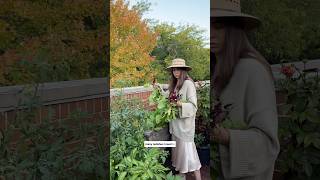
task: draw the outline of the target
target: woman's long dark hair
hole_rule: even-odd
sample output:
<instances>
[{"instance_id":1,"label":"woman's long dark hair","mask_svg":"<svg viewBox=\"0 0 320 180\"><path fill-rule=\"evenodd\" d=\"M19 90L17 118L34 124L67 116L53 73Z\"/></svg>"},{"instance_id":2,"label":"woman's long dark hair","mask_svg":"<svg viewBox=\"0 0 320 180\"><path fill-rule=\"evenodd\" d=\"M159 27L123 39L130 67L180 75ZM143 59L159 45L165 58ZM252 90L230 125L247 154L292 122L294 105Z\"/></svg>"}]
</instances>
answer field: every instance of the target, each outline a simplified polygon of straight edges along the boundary
<instances>
[{"instance_id":1,"label":"woman's long dark hair","mask_svg":"<svg viewBox=\"0 0 320 180\"><path fill-rule=\"evenodd\" d=\"M183 85L183 84L185 80L189 80L193 81L187 73L186 69L184 68L179 68L180 72L181 70L181 74L179 78L180 79L178 79L174 77L172 69L170 70L171 78L170 82L169 83L169 90L170 94L174 92L175 88L176 87L177 87L177 91L179 91Z\"/></svg>"},{"instance_id":2,"label":"woman's long dark hair","mask_svg":"<svg viewBox=\"0 0 320 180\"><path fill-rule=\"evenodd\" d=\"M213 87L215 92L218 97L229 82L232 76L235 67L241 58L251 58L261 63L267 70L270 74L273 80L273 77L270 65L262 55L253 47L249 41L247 36L243 28L236 24L232 24L227 23L225 27L226 32L225 37L225 46L223 50L221 59L217 59L215 56L211 58L215 61L211 61L214 66L213 74L211 74L213 79Z\"/></svg>"}]
</instances>

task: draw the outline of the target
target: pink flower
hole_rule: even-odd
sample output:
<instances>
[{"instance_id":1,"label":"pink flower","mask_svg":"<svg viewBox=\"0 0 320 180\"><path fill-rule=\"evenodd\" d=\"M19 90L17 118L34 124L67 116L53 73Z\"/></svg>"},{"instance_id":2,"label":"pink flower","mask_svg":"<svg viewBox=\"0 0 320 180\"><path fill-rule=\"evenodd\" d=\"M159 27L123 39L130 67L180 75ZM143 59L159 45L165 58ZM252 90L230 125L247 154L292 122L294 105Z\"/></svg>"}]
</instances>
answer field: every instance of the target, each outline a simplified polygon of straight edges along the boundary
<instances>
[{"instance_id":1,"label":"pink flower","mask_svg":"<svg viewBox=\"0 0 320 180\"><path fill-rule=\"evenodd\" d=\"M286 76L287 78L291 78L295 72L295 70L293 66L285 66L281 67L281 68L280 72Z\"/></svg>"}]
</instances>

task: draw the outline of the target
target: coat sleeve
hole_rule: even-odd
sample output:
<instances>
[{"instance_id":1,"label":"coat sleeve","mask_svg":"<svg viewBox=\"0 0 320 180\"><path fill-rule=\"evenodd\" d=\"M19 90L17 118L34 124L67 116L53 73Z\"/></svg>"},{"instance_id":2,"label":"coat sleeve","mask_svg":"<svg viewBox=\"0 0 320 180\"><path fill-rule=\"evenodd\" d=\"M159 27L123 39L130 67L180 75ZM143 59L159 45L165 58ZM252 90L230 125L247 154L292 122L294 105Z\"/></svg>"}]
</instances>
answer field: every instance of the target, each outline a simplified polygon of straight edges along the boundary
<instances>
[{"instance_id":1,"label":"coat sleeve","mask_svg":"<svg viewBox=\"0 0 320 180\"><path fill-rule=\"evenodd\" d=\"M231 176L228 178L237 178L241 177L254 176L265 172L268 168L273 167L280 149L277 133L278 126L278 122L276 104L275 91L272 79L265 68L261 65L250 69L250 73L248 73L247 81L248 85L246 87L244 101L244 116L248 129L244 130L236 130L230 129L229 155L230 161L228 173Z\"/></svg>"},{"instance_id":2,"label":"coat sleeve","mask_svg":"<svg viewBox=\"0 0 320 180\"><path fill-rule=\"evenodd\" d=\"M185 81L185 83L189 83L187 85L186 98L187 102L182 102L180 118L187 118L195 116L197 111L197 98L196 89L194 83L190 81Z\"/></svg>"}]
</instances>

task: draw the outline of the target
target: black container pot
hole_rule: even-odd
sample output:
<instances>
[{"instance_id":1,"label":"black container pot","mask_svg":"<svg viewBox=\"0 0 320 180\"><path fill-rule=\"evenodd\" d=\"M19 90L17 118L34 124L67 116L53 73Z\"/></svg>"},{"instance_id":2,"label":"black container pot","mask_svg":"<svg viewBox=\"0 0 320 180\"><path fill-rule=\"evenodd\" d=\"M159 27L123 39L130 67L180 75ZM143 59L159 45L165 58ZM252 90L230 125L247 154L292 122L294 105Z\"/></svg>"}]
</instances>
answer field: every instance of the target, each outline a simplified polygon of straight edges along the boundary
<instances>
[{"instance_id":1,"label":"black container pot","mask_svg":"<svg viewBox=\"0 0 320 180\"><path fill-rule=\"evenodd\" d=\"M210 144L207 144L207 145L199 147L197 147L197 149L198 155L202 166L203 165L208 165L209 167L210 163Z\"/></svg>"}]
</instances>

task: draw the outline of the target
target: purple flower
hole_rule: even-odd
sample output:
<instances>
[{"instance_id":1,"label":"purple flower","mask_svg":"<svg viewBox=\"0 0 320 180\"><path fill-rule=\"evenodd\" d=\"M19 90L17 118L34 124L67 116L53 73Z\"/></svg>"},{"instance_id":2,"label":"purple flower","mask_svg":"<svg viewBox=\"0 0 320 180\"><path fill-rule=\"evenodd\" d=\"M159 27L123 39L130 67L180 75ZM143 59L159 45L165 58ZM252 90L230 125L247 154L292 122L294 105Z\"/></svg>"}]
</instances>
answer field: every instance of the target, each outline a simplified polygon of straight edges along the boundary
<instances>
[{"instance_id":1,"label":"purple flower","mask_svg":"<svg viewBox=\"0 0 320 180\"><path fill-rule=\"evenodd\" d=\"M181 94L177 94L174 92L172 93L171 93L169 97L169 101L172 103L176 103L177 101L181 99Z\"/></svg>"}]
</instances>

